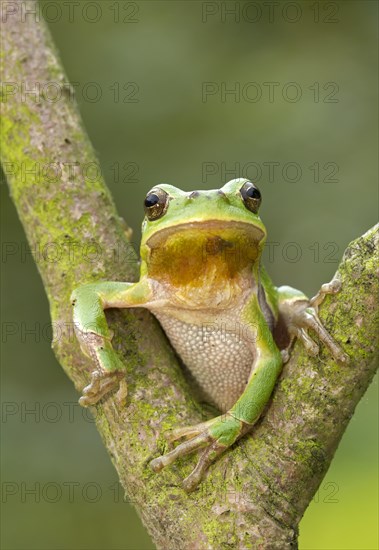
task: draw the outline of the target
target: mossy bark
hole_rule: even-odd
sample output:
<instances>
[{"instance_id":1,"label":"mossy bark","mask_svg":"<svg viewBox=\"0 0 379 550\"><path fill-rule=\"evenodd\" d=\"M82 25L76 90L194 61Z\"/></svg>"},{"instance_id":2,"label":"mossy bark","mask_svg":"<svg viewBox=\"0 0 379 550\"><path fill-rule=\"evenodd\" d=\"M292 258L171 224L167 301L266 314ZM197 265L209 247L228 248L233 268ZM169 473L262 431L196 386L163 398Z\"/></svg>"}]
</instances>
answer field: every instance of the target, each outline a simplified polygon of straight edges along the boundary
<instances>
[{"instance_id":1,"label":"mossy bark","mask_svg":"<svg viewBox=\"0 0 379 550\"><path fill-rule=\"evenodd\" d=\"M241 548L296 548L299 522L328 468L338 444L359 400L367 388L375 372L378 346L378 228L374 228L348 246L338 272L344 286L338 296L327 298L321 308L321 316L327 328L350 356L350 364L341 368L324 348L317 358L310 358L299 344L295 345L291 359L284 369L267 412L251 434L243 439L212 466L206 479L197 491L188 495L181 489L181 481L194 466L196 457L181 462L156 475L146 466L149 460L164 450L164 441L158 436L164 428L192 424L203 420L202 411L193 399L172 351L156 321L145 311L110 311L108 317L115 334L114 344L126 363L129 394L127 407L120 410L111 396L96 408L96 423L130 500L134 503L158 548L170 549ZM18 12L3 24L2 45L3 96L2 101L1 158L13 199L26 232L48 295L55 332L54 350L65 371L79 390L86 384L91 365L80 351L72 330L70 296L72 289L84 282L102 280L133 281L138 275L137 259L127 240L110 195L101 177L94 177L98 164L89 140L82 127L79 115L46 26L29 15L24 23L20 18L21 1L17 1ZM63 91L59 101L50 101L48 85L51 81ZM33 96L21 92L34 87L39 93Z\"/></svg>"}]
</instances>

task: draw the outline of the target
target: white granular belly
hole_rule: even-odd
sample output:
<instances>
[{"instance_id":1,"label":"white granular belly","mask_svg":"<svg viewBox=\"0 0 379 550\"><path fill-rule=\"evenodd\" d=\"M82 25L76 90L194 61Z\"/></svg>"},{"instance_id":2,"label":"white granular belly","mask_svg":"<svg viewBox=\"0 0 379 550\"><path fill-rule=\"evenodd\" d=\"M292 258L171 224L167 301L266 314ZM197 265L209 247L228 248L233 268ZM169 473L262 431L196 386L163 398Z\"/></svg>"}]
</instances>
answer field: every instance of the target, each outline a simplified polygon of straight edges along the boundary
<instances>
[{"instance_id":1,"label":"white granular belly","mask_svg":"<svg viewBox=\"0 0 379 550\"><path fill-rule=\"evenodd\" d=\"M161 324L176 351L203 391L217 406L222 412L231 408L243 392L249 377L253 362L253 354L247 343L247 337L241 324L231 322L228 318L217 318L217 322L197 324L188 323L161 312L153 312Z\"/></svg>"}]
</instances>

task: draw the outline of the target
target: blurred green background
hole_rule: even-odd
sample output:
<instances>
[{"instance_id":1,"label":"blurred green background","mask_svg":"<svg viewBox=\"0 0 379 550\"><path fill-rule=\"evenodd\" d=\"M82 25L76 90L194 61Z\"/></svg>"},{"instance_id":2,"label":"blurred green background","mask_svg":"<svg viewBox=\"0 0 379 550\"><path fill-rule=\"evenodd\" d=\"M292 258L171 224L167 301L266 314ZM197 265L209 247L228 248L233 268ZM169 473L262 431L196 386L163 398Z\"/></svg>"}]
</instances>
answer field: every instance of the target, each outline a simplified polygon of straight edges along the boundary
<instances>
[{"instance_id":1,"label":"blurred green background","mask_svg":"<svg viewBox=\"0 0 379 550\"><path fill-rule=\"evenodd\" d=\"M263 194L262 217L269 231L266 265L275 283L296 286L311 294L332 277L346 245L378 221L377 154L377 3L363 0L342 2L282 2L279 6L265 2L112 2L41 2L70 81L74 83L81 113L120 213L134 229L133 240L138 248L143 197L155 183L165 181L189 190L216 187L239 175L255 179ZM15 243L15 254L2 257L2 490L1 538L3 550L78 549L147 549L154 548L131 505L123 500L115 473L90 418L77 404L77 395L51 352L48 305L36 267L27 251L25 237L4 183L1 187L2 243ZM377 532L377 386L374 382L361 402L335 456L334 462L300 525L300 549L378 549Z\"/></svg>"}]
</instances>

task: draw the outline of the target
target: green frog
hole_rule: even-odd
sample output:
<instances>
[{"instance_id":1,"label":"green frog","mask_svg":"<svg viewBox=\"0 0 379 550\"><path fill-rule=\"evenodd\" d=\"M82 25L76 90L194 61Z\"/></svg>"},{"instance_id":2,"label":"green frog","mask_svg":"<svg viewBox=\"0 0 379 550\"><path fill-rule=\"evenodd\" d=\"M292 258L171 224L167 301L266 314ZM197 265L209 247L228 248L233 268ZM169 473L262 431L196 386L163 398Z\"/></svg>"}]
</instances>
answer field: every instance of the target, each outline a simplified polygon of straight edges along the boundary
<instances>
[{"instance_id":1,"label":"green frog","mask_svg":"<svg viewBox=\"0 0 379 550\"><path fill-rule=\"evenodd\" d=\"M337 361L348 362L348 357L323 326L318 316L318 307L326 295L338 293L341 285L337 279L325 284L311 301L300 291L287 286L275 287L262 265L261 258L266 238L266 229L258 214L262 198L259 188L249 180L239 178L226 183L221 189L186 192L166 183L149 190L144 202L145 216L142 227L140 279L137 283L101 281L81 286L72 293L75 330L83 352L92 359L95 368L79 402L83 407L95 404L112 390L117 390L117 398L124 404L127 392L124 365L112 346L112 338L104 313L105 308L146 308L155 315L175 349L191 373L208 401L217 407L221 414L215 418L190 427L179 427L166 434L173 449L151 461L151 467L156 473L180 457L199 451L199 460L193 471L182 483L187 492L196 488L211 463L252 428L266 407L283 365L288 359L293 340L299 337L309 354L318 354L318 346L308 333L309 329L315 332Z\"/></svg>"}]
</instances>

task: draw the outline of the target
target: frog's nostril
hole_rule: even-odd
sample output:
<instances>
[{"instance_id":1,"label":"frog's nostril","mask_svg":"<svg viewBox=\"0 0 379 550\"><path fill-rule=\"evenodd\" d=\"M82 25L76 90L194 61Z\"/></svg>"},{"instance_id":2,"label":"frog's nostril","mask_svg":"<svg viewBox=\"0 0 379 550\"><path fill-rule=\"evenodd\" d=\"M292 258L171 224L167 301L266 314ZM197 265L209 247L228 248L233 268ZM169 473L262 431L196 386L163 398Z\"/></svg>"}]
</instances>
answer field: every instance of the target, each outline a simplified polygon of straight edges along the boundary
<instances>
[{"instance_id":1,"label":"frog's nostril","mask_svg":"<svg viewBox=\"0 0 379 550\"><path fill-rule=\"evenodd\" d=\"M230 201L229 196L226 194L225 194L220 188L217 192L218 195L222 197L225 201L229 203Z\"/></svg>"},{"instance_id":2,"label":"frog's nostril","mask_svg":"<svg viewBox=\"0 0 379 550\"><path fill-rule=\"evenodd\" d=\"M193 199L194 198L198 197L200 195L199 191L194 191L190 193L189 198Z\"/></svg>"}]
</instances>

